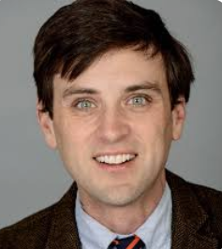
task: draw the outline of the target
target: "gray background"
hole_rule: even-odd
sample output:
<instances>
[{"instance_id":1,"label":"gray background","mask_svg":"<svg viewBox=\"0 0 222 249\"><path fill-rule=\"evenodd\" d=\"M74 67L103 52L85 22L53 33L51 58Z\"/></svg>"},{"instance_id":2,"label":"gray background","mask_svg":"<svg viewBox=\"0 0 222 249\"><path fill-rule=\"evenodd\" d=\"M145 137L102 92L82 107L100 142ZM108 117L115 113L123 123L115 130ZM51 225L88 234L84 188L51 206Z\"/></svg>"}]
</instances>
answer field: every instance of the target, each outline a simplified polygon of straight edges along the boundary
<instances>
[{"instance_id":1,"label":"gray background","mask_svg":"<svg viewBox=\"0 0 222 249\"><path fill-rule=\"evenodd\" d=\"M58 0L0 0L0 7L0 228L9 225L30 214L50 205L59 199L68 188L72 181L64 169L56 152L49 150L44 143L43 137L38 127L35 114L36 92L32 76L32 47L34 38L40 26L56 9L72 1ZM216 0L139 0L135 2L143 6L157 10L163 17L172 33L186 45L193 56L196 75L196 82L192 89L191 99L188 108L188 118L182 140L174 144L168 164L168 168L189 180L222 190L222 184L221 180L222 170L221 164L222 160L222 114L221 110L222 76L222 4Z\"/></svg>"}]
</instances>

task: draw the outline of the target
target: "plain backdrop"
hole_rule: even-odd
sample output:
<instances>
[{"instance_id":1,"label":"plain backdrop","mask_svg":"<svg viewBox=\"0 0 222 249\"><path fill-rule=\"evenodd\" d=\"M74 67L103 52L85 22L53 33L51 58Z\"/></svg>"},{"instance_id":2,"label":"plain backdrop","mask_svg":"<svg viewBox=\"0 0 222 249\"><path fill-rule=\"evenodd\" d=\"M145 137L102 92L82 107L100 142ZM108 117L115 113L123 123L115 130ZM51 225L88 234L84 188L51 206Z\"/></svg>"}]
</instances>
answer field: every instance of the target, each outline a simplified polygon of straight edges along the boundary
<instances>
[{"instance_id":1,"label":"plain backdrop","mask_svg":"<svg viewBox=\"0 0 222 249\"><path fill-rule=\"evenodd\" d=\"M49 150L45 144L37 123L35 111L36 97L36 91L32 75L33 70L32 49L34 39L38 30L45 20L55 12L61 6L69 3L72 1L58 0L0 0L0 228L7 226L25 217L58 201L71 184L72 180L64 168L56 152ZM196 79L195 84L192 88L191 97L187 112L187 121L182 141L174 143L167 167L188 180L222 190L222 169L221 165L222 159L222 102L221 98L222 90L222 3L216 0L135 0L136 3L159 12L167 24L170 31L187 46L193 56Z\"/></svg>"}]
</instances>

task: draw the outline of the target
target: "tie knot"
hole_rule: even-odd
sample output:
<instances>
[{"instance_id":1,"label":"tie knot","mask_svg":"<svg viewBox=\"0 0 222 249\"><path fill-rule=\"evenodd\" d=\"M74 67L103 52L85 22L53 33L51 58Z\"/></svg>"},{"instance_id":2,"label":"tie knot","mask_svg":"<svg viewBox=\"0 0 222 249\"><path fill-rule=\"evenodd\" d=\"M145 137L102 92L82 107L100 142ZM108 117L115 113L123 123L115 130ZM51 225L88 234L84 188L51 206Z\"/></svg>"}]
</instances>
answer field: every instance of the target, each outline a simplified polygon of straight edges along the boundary
<instances>
[{"instance_id":1,"label":"tie knot","mask_svg":"<svg viewBox=\"0 0 222 249\"><path fill-rule=\"evenodd\" d=\"M145 245L141 239L136 235L134 235L129 237L121 239L116 239L112 242L110 247L108 248L110 249L114 248L121 249L143 249Z\"/></svg>"}]
</instances>

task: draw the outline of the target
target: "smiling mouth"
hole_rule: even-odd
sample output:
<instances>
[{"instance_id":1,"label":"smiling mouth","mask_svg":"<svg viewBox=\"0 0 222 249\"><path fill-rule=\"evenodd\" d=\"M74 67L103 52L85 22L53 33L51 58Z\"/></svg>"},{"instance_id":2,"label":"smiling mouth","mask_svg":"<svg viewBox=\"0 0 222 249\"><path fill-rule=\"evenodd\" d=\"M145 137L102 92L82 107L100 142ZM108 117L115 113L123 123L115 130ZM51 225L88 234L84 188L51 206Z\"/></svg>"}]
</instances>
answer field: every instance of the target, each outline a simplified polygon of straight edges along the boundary
<instances>
[{"instance_id":1,"label":"smiling mouth","mask_svg":"<svg viewBox=\"0 0 222 249\"><path fill-rule=\"evenodd\" d=\"M94 156L94 160L95 160L99 163L112 166L122 165L133 160L137 157L137 154L120 154L116 155L106 155L95 157Z\"/></svg>"}]
</instances>

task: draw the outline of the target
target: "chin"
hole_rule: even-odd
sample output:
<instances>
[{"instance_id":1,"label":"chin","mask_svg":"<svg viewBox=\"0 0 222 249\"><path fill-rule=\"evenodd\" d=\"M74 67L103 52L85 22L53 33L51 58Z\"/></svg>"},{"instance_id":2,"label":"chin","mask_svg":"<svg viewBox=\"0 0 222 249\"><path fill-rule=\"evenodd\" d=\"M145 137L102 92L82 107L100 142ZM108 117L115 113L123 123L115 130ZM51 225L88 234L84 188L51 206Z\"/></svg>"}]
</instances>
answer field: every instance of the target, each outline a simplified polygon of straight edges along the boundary
<instances>
[{"instance_id":1,"label":"chin","mask_svg":"<svg viewBox=\"0 0 222 249\"><path fill-rule=\"evenodd\" d=\"M104 203L106 205L118 207L124 207L129 205L138 200L141 195L141 189L140 191L128 186L129 187L122 187L122 189L119 188L115 190L105 191L100 192L100 194L97 193L96 198L100 203Z\"/></svg>"}]
</instances>

